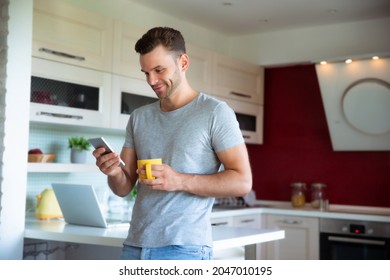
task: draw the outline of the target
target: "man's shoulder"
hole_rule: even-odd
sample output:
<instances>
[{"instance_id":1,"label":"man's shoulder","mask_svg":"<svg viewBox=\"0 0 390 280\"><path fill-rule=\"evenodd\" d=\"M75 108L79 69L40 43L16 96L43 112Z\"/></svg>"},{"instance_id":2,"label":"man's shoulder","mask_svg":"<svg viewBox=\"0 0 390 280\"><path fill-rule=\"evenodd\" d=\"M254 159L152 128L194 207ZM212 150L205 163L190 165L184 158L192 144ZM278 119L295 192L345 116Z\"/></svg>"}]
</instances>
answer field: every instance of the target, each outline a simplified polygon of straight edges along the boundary
<instances>
[{"instance_id":1,"label":"man's shoulder","mask_svg":"<svg viewBox=\"0 0 390 280\"><path fill-rule=\"evenodd\" d=\"M215 97L203 92L200 92L199 95L198 100L201 102L207 103L213 106L216 106L220 104L226 104L226 102L221 100L216 97Z\"/></svg>"}]
</instances>

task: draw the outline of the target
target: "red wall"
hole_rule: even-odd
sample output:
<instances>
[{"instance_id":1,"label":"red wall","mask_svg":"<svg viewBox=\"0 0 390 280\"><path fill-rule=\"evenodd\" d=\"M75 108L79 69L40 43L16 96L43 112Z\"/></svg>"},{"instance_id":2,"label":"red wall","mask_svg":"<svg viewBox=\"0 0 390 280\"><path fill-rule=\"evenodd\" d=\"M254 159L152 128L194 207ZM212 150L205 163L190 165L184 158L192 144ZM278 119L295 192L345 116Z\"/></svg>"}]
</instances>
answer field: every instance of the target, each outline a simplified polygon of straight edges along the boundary
<instances>
[{"instance_id":1,"label":"red wall","mask_svg":"<svg viewBox=\"0 0 390 280\"><path fill-rule=\"evenodd\" d=\"M331 204L339 204L390 207L390 152L333 152L329 132L327 125L318 82L314 65L304 65L265 69L264 131L264 145L248 145L253 174L254 188L258 199L285 201L290 200L290 183L296 181L302 181L309 184L315 182L324 182L328 186L326 190Z\"/></svg>"}]
</instances>

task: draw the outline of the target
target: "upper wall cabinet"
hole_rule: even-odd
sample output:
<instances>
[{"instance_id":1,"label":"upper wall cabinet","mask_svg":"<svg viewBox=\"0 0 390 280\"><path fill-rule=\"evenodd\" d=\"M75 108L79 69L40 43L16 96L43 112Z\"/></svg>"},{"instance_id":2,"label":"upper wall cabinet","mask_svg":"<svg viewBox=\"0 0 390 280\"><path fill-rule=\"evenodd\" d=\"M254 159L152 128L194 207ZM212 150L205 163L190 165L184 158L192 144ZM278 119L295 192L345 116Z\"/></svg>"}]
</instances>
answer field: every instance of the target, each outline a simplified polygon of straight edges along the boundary
<instances>
[{"instance_id":1,"label":"upper wall cabinet","mask_svg":"<svg viewBox=\"0 0 390 280\"><path fill-rule=\"evenodd\" d=\"M207 93L212 94L212 53L211 51L196 47L192 45L187 44L186 49L187 47L187 53L189 57L190 61L189 69L187 70L186 75L188 80L191 85L195 90L200 91Z\"/></svg>"},{"instance_id":2,"label":"upper wall cabinet","mask_svg":"<svg viewBox=\"0 0 390 280\"><path fill-rule=\"evenodd\" d=\"M255 104L263 104L264 94L264 70L262 67L250 64L234 58L220 54L214 54L214 66L213 73L214 71L213 84L213 94L223 97L231 99L243 101Z\"/></svg>"},{"instance_id":3,"label":"upper wall cabinet","mask_svg":"<svg viewBox=\"0 0 390 280\"><path fill-rule=\"evenodd\" d=\"M109 124L111 101L110 97L111 87L111 75L106 72L99 71L37 58L32 58L32 65L31 89L30 110L30 121L48 123L64 124L102 128L109 128Z\"/></svg>"},{"instance_id":4,"label":"upper wall cabinet","mask_svg":"<svg viewBox=\"0 0 390 280\"><path fill-rule=\"evenodd\" d=\"M132 78L140 79L146 83L145 75L141 70L139 59L139 54L134 50L137 40L147 31L129 24L119 21L115 21L114 28L114 38L113 69L113 73ZM203 49L187 44L187 52L190 58L190 66L187 72L187 76L190 83L196 90L210 93L212 88L211 82L212 62L212 55L211 51Z\"/></svg>"},{"instance_id":5,"label":"upper wall cabinet","mask_svg":"<svg viewBox=\"0 0 390 280\"><path fill-rule=\"evenodd\" d=\"M33 32L33 53L30 120L36 122L55 123L106 128L125 129L130 113L136 108L157 100L155 94L147 83L139 62L139 55L134 48L137 41L147 30L116 19L93 13L59 0L34 0ZM187 44L187 50L190 60L190 65L186 73L190 84L195 90L204 92L226 101L235 111L246 142L256 144L262 144L263 106L263 90L264 68L202 48Z\"/></svg>"},{"instance_id":6,"label":"upper wall cabinet","mask_svg":"<svg viewBox=\"0 0 390 280\"><path fill-rule=\"evenodd\" d=\"M114 48L113 59L113 73L133 78L141 79L145 81L145 74L141 70L139 60L139 54L135 50L135 44L140 37L145 33L145 31L132 25L119 21L115 21L114 26L114 43L113 50Z\"/></svg>"},{"instance_id":7,"label":"upper wall cabinet","mask_svg":"<svg viewBox=\"0 0 390 280\"><path fill-rule=\"evenodd\" d=\"M112 52L113 20L67 4L62 1L56 1L34 0L33 27L33 47L32 52L33 56L70 64L105 71L111 71L112 65Z\"/></svg>"},{"instance_id":8,"label":"upper wall cabinet","mask_svg":"<svg viewBox=\"0 0 390 280\"><path fill-rule=\"evenodd\" d=\"M130 115L135 109L141 106L155 102L158 100L155 94L149 85L145 81L137 79L122 76L118 75L113 75L112 83L111 120L111 128L118 129L125 129Z\"/></svg>"}]
</instances>

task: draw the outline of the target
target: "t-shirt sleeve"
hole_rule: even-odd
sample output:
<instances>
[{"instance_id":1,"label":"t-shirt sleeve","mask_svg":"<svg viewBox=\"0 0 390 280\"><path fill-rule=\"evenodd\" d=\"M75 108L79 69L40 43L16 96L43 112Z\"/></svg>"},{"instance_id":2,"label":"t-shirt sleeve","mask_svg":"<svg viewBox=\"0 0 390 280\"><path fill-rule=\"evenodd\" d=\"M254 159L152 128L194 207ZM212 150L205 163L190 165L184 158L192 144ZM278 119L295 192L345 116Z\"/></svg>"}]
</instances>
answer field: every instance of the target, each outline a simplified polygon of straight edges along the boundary
<instances>
[{"instance_id":1,"label":"t-shirt sleeve","mask_svg":"<svg viewBox=\"0 0 390 280\"><path fill-rule=\"evenodd\" d=\"M228 149L243 143L244 141L243 136L240 130L238 121L234 112L232 108L228 106L225 102L222 102L215 108L213 116L211 119L211 126L212 144L214 151L219 152Z\"/></svg>"},{"instance_id":2,"label":"t-shirt sleeve","mask_svg":"<svg viewBox=\"0 0 390 280\"><path fill-rule=\"evenodd\" d=\"M133 134L134 116L134 111L130 116L127 124L126 129L125 141L123 147L128 148L133 148L135 147Z\"/></svg>"}]
</instances>

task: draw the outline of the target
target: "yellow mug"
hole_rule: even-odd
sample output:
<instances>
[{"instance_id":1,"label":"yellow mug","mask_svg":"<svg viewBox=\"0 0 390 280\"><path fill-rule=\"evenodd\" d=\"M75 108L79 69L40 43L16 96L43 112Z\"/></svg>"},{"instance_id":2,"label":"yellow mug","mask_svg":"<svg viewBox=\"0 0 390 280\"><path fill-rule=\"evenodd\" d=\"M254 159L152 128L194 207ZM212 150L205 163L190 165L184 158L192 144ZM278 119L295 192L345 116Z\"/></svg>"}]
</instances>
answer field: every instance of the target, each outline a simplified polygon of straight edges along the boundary
<instances>
[{"instance_id":1,"label":"yellow mug","mask_svg":"<svg viewBox=\"0 0 390 280\"><path fill-rule=\"evenodd\" d=\"M161 158L158 158L154 159L148 159L138 160L137 163L138 169L142 168L140 167L144 165L145 165L146 174L138 174L140 178L147 179L155 179L155 177L150 174L152 173L151 166L153 164L162 164L162 160Z\"/></svg>"}]
</instances>

